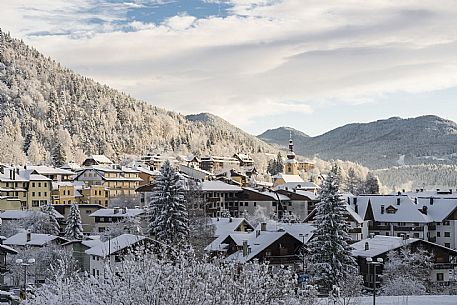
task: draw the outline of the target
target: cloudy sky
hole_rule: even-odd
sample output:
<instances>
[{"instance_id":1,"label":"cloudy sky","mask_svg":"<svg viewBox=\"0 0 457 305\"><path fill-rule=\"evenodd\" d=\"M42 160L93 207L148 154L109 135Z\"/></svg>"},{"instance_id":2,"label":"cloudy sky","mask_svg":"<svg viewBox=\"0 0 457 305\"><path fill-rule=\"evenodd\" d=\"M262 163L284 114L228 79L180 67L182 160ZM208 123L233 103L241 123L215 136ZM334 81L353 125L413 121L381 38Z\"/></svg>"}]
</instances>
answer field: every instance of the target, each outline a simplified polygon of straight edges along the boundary
<instances>
[{"instance_id":1,"label":"cloudy sky","mask_svg":"<svg viewBox=\"0 0 457 305\"><path fill-rule=\"evenodd\" d=\"M78 72L162 107L183 113L212 112L254 134L279 126L291 126L311 135L317 135L346 123L370 121L394 116L411 117L426 114L434 114L457 121L457 1L381 0L314 1L302 0L69 0L0 0L0 27Z\"/></svg>"}]
</instances>

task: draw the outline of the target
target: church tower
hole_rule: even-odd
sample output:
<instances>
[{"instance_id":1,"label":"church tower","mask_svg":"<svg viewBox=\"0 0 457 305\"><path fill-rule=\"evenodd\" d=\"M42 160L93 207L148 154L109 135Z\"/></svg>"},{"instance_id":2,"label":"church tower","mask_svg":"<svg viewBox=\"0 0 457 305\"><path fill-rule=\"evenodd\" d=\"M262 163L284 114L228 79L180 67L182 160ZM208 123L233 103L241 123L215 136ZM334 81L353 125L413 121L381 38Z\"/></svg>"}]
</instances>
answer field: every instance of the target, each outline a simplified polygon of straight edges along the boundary
<instances>
[{"instance_id":1,"label":"church tower","mask_svg":"<svg viewBox=\"0 0 457 305\"><path fill-rule=\"evenodd\" d=\"M286 163L284 167L284 173L287 175L298 175L298 163L295 159L296 156L293 149L293 142L291 132L290 133L289 146L289 150L287 155L287 159Z\"/></svg>"}]
</instances>

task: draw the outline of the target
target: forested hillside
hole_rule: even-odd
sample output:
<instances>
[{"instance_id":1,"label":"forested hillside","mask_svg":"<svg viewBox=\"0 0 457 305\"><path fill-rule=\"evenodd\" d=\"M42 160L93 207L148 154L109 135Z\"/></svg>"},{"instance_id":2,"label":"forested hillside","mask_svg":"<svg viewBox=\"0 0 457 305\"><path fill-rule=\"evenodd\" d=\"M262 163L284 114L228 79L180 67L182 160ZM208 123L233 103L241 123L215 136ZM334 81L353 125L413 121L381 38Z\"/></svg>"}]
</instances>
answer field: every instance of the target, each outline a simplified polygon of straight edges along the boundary
<instances>
[{"instance_id":1,"label":"forested hillside","mask_svg":"<svg viewBox=\"0 0 457 305\"><path fill-rule=\"evenodd\" d=\"M172 151L183 154L192 153L199 155L207 153L228 154L240 151L253 154L260 152L276 153L276 149L226 122L222 125L198 120L189 120L182 115L152 106L73 72L41 54L36 50L0 31L0 126L0 162L15 163L39 163L47 161L52 153L57 150L64 154L66 159L79 161L87 154L104 154L118 160L125 154L140 154L150 151L155 152Z\"/></svg>"}]
</instances>

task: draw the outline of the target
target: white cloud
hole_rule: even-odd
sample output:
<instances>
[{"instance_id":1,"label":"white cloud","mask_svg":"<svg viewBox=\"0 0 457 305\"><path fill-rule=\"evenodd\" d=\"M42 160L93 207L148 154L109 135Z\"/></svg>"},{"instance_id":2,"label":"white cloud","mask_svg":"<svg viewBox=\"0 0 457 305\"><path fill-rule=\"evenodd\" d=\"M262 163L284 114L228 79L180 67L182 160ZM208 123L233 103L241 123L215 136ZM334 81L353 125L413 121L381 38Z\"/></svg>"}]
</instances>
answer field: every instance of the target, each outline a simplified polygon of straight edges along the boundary
<instances>
[{"instance_id":1,"label":"white cloud","mask_svg":"<svg viewBox=\"0 0 457 305\"><path fill-rule=\"evenodd\" d=\"M453 1L368 1L234 0L233 15L225 18L215 17L200 19L186 15L180 15L167 19L163 24L155 25L136 21L129 24L137 32L123 33L110 22L123 18L125 7L121 5L110 7L114 13L110 14L103 10L70 17L75 11L89 7L94 2L82 1L40 1L41 10L23 9L34 6L33 0L1 2L0 8L8 17L2 23L14 33L75 70L160 106L186 113L209 111L219 115L232 122L247 126L249 121L280 112L296 112L307 113L320 104L330 102L337 105L369 102L387 93L432 91L457 85L457 3ZM68 28L75 29L70 35L25 36L32 31L64 31ZM108 21L104 24L94 25L83 21L90 17ZM54 15L59 9L61 16Z\"/></svg>"}]
</instances>

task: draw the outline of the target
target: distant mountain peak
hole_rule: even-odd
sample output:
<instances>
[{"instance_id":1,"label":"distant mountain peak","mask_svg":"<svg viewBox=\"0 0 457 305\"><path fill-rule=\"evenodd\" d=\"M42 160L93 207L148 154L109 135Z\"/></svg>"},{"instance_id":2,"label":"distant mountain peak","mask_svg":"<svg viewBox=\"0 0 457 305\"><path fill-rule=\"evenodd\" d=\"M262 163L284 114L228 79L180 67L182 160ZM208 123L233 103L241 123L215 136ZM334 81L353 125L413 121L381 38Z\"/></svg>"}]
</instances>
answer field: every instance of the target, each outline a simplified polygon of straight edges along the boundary
<instances>
[{"instance_id":1,"label":"distant mountain peak","mask_svg":"<svg viewBox=\"0 0 457 305\"><path fill-rule=\"evenodd\" d=\"M333 160L337 159L353 161L372 168L379 168L396 166L399 156L405 156L405 164L427 164L434 163L457 164L457 155L455 147L457 147L457 123L434 115L426 115L413 118L406 118L394 117L367 123L353 123L342 126L316 137L300 136L300 132L294 132L295 152L310 157L317 155L321 158L328 160ZM268 130L257 137L269 143L284 146L290 127L281 127Z\"/></svg>"}]
</instances>

